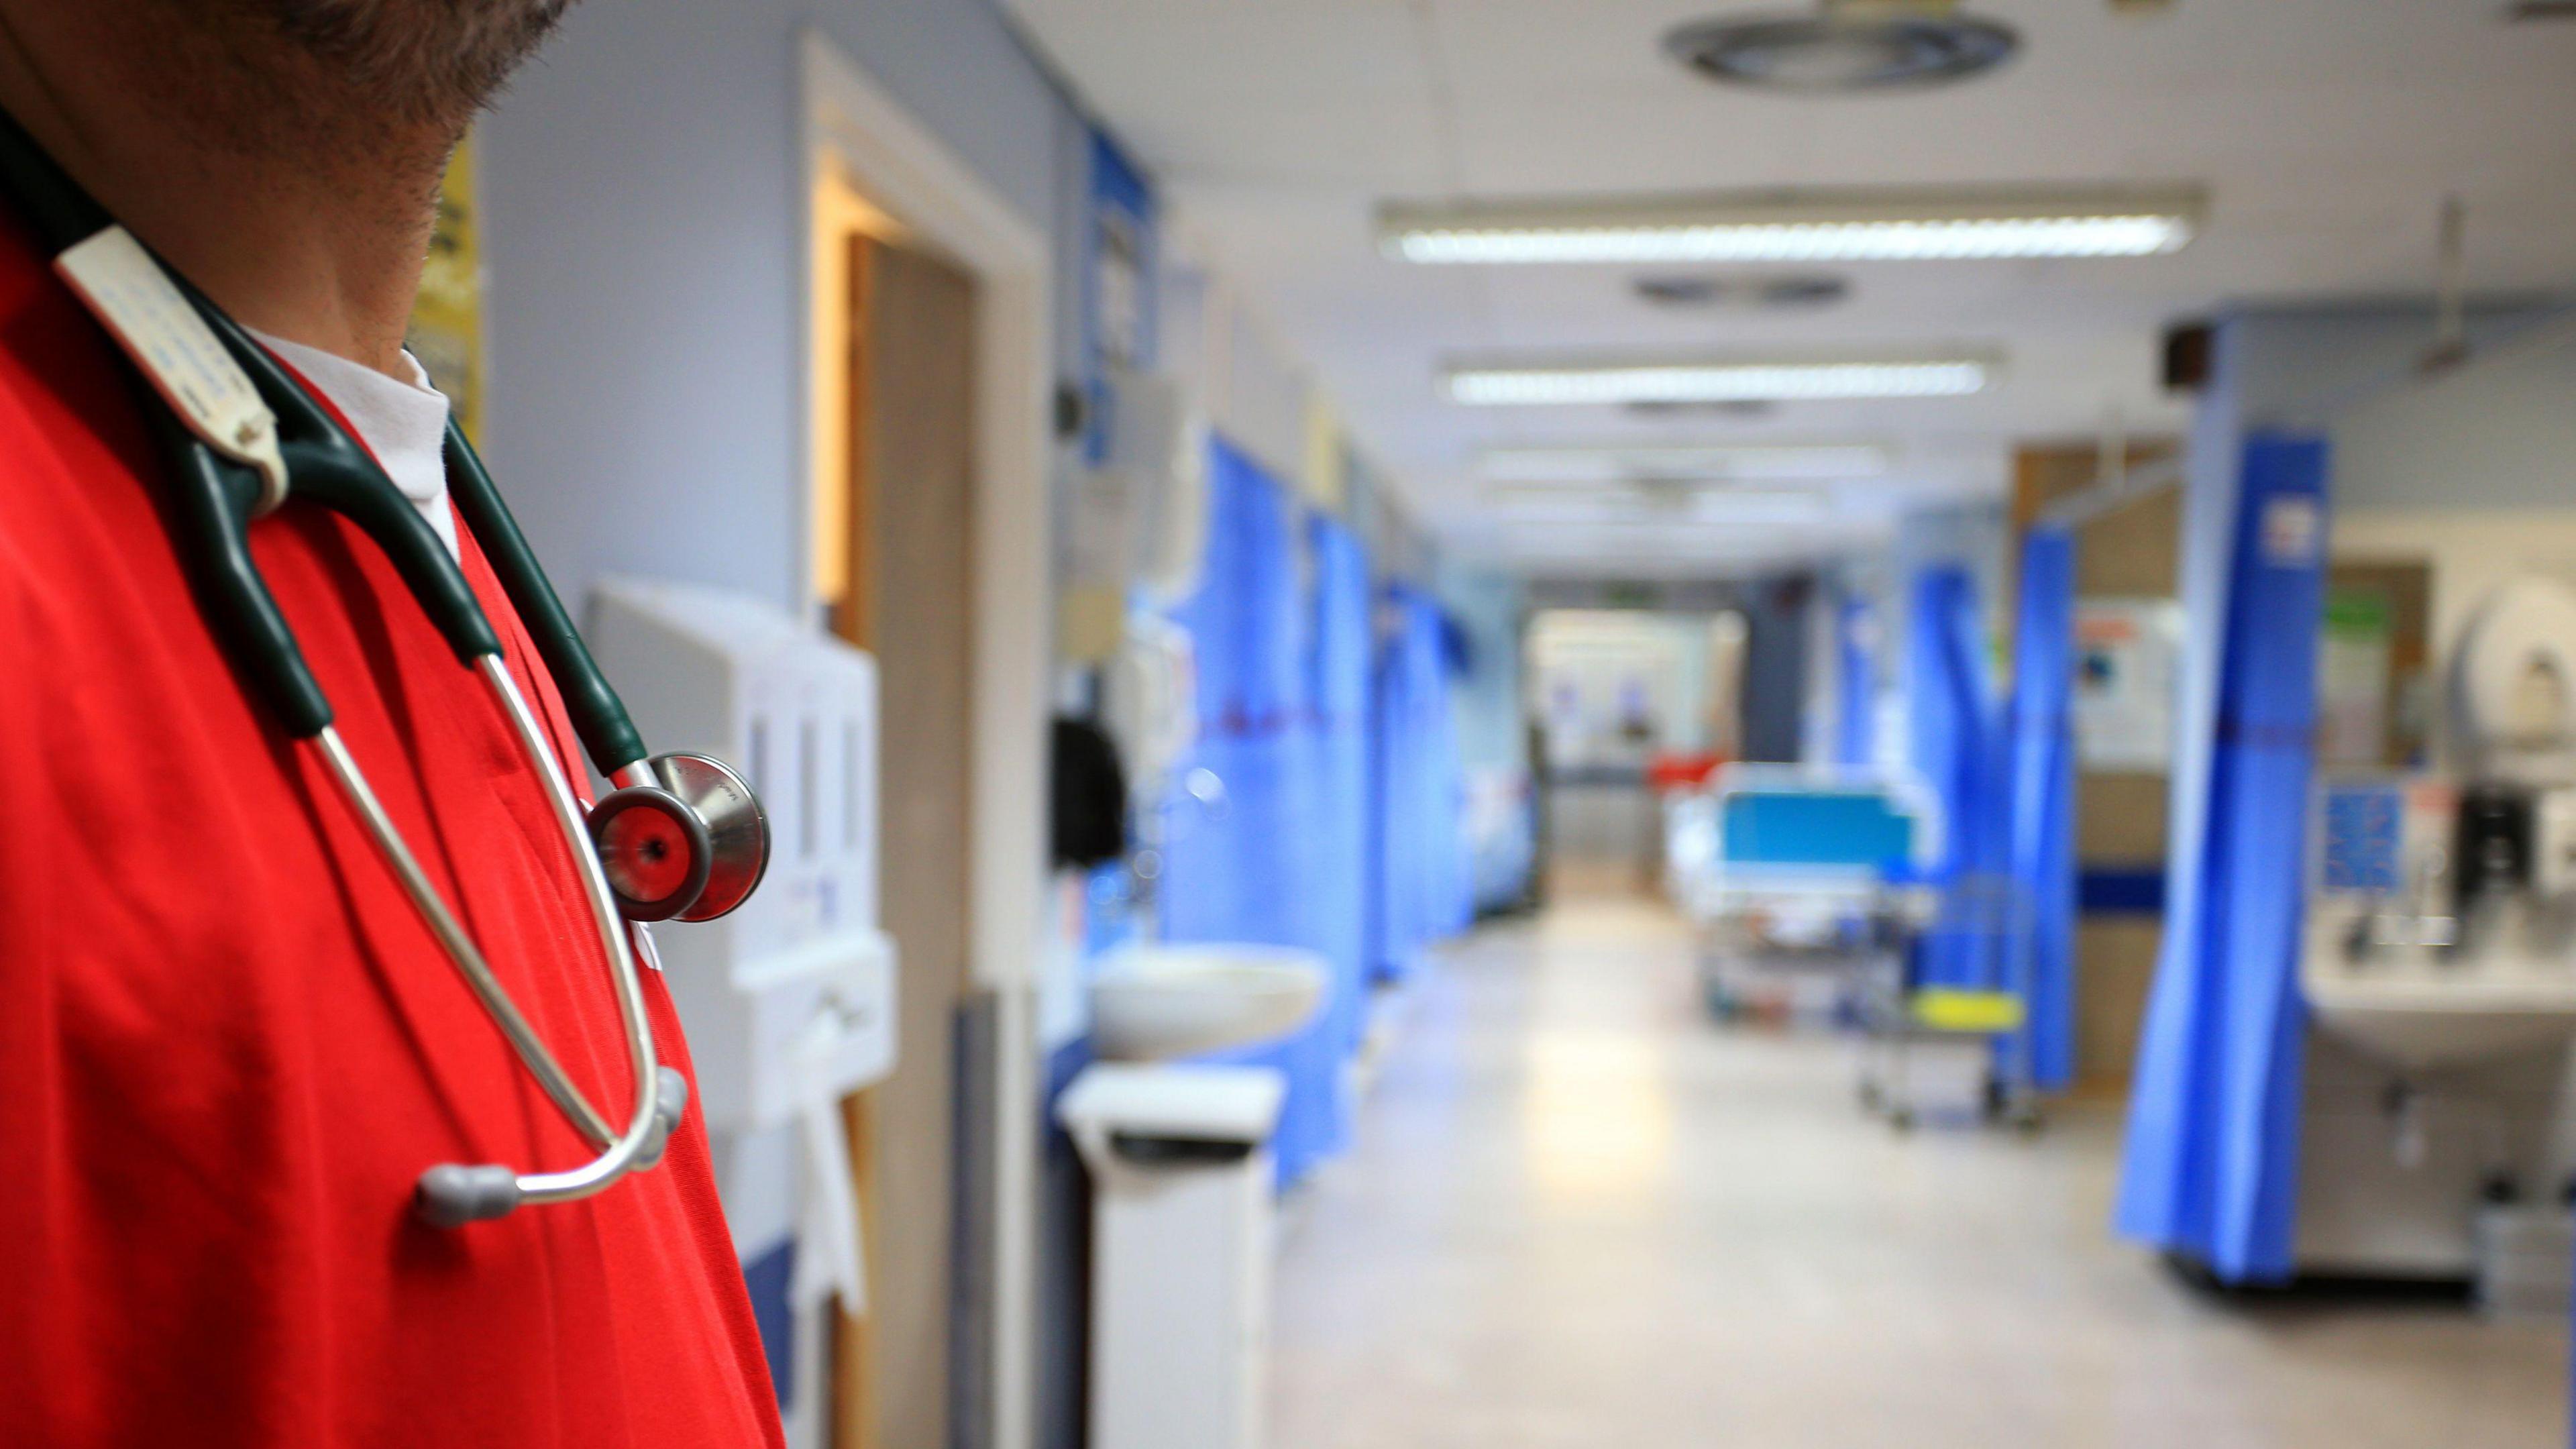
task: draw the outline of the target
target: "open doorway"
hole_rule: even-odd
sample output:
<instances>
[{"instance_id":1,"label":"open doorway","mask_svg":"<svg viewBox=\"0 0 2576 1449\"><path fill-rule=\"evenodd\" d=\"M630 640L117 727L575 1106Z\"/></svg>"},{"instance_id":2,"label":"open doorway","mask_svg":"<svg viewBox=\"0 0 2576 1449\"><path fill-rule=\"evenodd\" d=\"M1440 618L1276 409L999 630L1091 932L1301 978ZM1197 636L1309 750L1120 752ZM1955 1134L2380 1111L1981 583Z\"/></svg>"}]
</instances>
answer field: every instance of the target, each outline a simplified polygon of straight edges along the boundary
<instances>
[{"instance_id":1,"label":"open doorway","mask_svg":"<svg viewBox=\"0 0 2576 1449\"><path fill-rule=\"evenodd\" d=\"M880 681L881 923L900 949L898 1059L892 1078L851 1105L848 1122L865 1218L869 1299L836 1344L832 1423L820 1442L868 1447L1020 1442L1027 1436L1031 1186L1035 1161L1033 974L1042 911L1048 583L1049 252L1044 234L828 40L810 30L800 40L809 253L808 526L798 565L808 599L831 629L876 654Z\"/></svg>"},{"instance_id":2,"label":"open doorway","mask_svg":"<svg viewBox=\"0 0 2576 1449\"><path fill-rule=\"evenodd\" d=\"M1549 896L1623 894L1654 890L1661 867L1660 782L1683 778L1696 781L1741 753L1747 625L1742 611L1560 608L1538 611L1526 627L1524 671L1541 770Z\"/></svg>"},{"instance_id":3,"label":"open doorway","mask_svg":"<svg viewBox=\"0 0 2576 1449\"><path fill-rule=\"evenodd\" d=\"M971 790L974 453L974 278L904 234L840 174L817 180L818 260L829 259L816 295L818 348L844 399L815 467L815 600L834 632L876 657L880 681L881 923L900 952L897 1067L887 1080L850 1099L845 1108L866 1234L868 1301L845 1319L836 1354L838 1443L858 1447L951 1443L954 1421L972 1413L975 1305L963 1301L957 1224L969 1166L959 1119L959 1045L973 1015L967 802Z\"/></svg>"}]
</instances>

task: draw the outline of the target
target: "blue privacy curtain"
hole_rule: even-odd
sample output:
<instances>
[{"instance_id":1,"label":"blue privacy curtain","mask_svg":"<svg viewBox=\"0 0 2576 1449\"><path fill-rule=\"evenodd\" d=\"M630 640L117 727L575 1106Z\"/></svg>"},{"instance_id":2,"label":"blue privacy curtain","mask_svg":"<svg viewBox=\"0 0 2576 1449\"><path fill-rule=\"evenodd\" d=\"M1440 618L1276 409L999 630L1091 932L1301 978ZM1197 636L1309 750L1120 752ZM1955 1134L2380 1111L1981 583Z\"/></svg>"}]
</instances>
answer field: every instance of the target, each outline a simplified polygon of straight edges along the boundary
<instances>
[{"instance_id":1,"label":"blue privacy curtain","mask_svg":"<svg viewBox=\"0 0 2576 1449\"><path fill-rule=\"evenodd\" d=\"M1877 700L1875 645L1879 633L1874 608L1867 598L1845 597L1840 604L1837 621L1837 717L1833 762L1846 767L1866 766L1875 762L1875 716Z\"/></svg>"},{"instance_id":2,"label":"blue privacy curtain","mask_svg":"<svg viewBox=\"0 0 2576 1449\"><path fill-rule=\"evenodd\" d=\"M1318 944L1335 966L1335 998L1328 1006L1323 1035L1338 1056L1355 1054L1366 1025L1370 690L1374 651L1369 564L1366 550L1349 527L1320 515L1310 522L1308 532L1313 583L1310 659L1315 794L1312 846L1317 871L1314 898Z\"/></svg>"},{"instance_id":3,"label":"blue privacy curtain","mask_svg":"<svg viewBox=\"0 0 2576 1449\"><path fill-rule=\"evenodd\" d=\"M1372 974L1379 979L1402 979L1415 969L1423 946L1464 929L1472 913L1472 888L1463 821L1464 785L1450 702L1445 627L1436 601L1417 589L1400 584L1390 587L1387 606L1394 624L1378 662L1372 766L1375 775L1372 871L1376 886L1370 925Z\"/></svg>"},{"instance_id":4,"label":"blue privacy curtain","mask_svg":"<svg viewBox=\"0 0 2576 1449\"><path fill-rule=\"evenodd\" d=\"M2070 1084L2074 1073L2074 952L2077 899L2074 827L2075 747L2072 711L2076 547L2071 529L2043 525L2029 533L2022 555L2011 727L2011 876L2028 895L2028 1056L2036 1087L2058 1090Z\"/></svg>"},{"instance_id":5,"label":"blue privacy curtain","mask_svg":"<svg viewBox=\"0 0 2576 1449\"><path fill-rule=\"evenodd\" d=\"M2219 649L2216 708L2199 830L2177 829L2168 869L2169 913L2133 1084L2117 1220L2119 1231L2198 1262L2226 1282L2281 1281L2291 1276L2305 1015L2296 986L2302 933L2303 869L2323 592L2327 449L2320 439L2255 435L2244 442Z\"/></svg>"},{"instance_id":6,"label":"blue privacy curtain","mask_svg":"<svg viewBox=\"0 0 2576 1449\"><path fill-rule=\"evenodd\" d=\"M1312 610L1300 577L1304 526L1289 490L1243 453L1220 441L1211 446L1205 583L1174 615L1193 635L1197 659L1200 738L1187 767L1208 769L1223 783L1223 803L1211 809L1178 790L1166 805L1168 850L1160 907L1166 940L1283 944L1332 954L1332 910L1327 903L1328 862L1316 847L1323 824L1322 754L1316 740L1315 671L1308 646ZM1347 1118L1332 1002L1315 1024L1291 1039L1227 1058L1278 1067L1290 1085L1275 1143L1281 1179L1292 1180L1342 1143Z\"/></svg>"},{"instance_id":7,"label":"blue privacy curtain","mask_svg":"<svg viewBox=\"0 0 2576 1449\"><path fill-rule=\"evenodd\" d=\"M1938 801L1942 820L1941 851L1932 871L1932 884L1946 889L1972 877L1992 881L2008 864L2010 823L2008 785L2001 713L1991 684L1974 580L1964 566L1944 564L1927 568L1918 575L1913 590L1907 680L1912 765ZM2003 987L2001 958L1982 911L1949 914L1923 935L1914 964L1917 983L1936 986Z\"/></svg>"}]
</instances>

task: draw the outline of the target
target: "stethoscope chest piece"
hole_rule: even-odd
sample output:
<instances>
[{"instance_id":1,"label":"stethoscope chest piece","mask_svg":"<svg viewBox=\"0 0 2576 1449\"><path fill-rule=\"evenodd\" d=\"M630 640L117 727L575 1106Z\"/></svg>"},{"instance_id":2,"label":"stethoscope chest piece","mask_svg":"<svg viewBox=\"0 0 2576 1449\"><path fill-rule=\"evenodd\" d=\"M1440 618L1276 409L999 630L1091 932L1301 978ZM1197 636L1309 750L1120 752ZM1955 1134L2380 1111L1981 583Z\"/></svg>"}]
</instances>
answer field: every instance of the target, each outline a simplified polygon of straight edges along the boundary
<instances>
[{"instance_id":1,"label":"stethoscope chest piece","mask_svg":"<svg viewBox=\"0 0 2576 1449\"><path fill-rule=\"evenodd\" d=\"M706 756L673 753L645 761L652 783L644 783L638 770L620 771L621 788L600 799L588 822L606 874L622 914L637 921L708 921L728 914L746 900L764 876L769 854L769 825L754 793L736 771Z\"/></svg>"}]
</instances>

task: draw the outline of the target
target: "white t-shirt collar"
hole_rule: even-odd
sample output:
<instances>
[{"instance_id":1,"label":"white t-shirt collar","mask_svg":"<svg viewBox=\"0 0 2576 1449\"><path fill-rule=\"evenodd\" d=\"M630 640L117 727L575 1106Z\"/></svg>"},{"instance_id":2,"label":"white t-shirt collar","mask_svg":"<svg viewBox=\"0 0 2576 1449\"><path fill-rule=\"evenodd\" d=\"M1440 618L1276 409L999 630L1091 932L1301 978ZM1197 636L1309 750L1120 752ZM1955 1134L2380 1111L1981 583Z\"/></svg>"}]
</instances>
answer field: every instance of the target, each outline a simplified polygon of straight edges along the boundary
<instances>
[{"instance_id":1,"label":"white t-shirt collar","mask_svg":"<svg viewBox=\"0 0 2576 1449\"><path fill-rule=\"evenodd\" d=\"M453 557L461 554L456 525L448 497L443 443L451 405L432 385L417 360L406 350L402 355L413 376L409 383L335 354L256 331L252 334L304 377L336 407L382 465L397 488L421 511Z\"/></svg>"}]
</instances>

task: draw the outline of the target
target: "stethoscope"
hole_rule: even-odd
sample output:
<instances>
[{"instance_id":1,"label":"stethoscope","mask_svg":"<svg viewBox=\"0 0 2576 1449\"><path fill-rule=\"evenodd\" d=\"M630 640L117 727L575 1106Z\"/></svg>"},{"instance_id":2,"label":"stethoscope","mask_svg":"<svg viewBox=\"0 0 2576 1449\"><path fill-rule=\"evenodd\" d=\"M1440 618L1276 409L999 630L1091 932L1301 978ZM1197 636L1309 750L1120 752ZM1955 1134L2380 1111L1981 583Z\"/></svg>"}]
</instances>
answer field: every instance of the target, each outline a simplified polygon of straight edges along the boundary
<instances>
[{"instance_id":1,"label":"stethoscope","mask_svg":"<svg viewBox=\"0 0 2576 1449\"><path fill-rule=\"evenodd\" d=\"M504 1164L435 1164L418 1177L414 1205L419 1217L444 1228L503 1216L521 1205L582 1200L659 1161L685 1107L686 1080L658 1062L627 921L708 920L737 908L760 882L768 859L768 824L750 787L722 763L686 753L649 756L475 453L451 420L443 450L453 506L476 538L553 679L592 765L616 787L586 812L504 660L501 644L454 557L368 451L235 321L151 255L6 116L0 114L0 182L55 257L55 267L124 350L171 473L170 517L173 540L215 637L248 691L292 738L314 752L433 937L531 1075L597 1156L568 1171L522 1172ZM483 681L542 783L577 872L610 973L635 1088L622 1120L603 1115L572 1082L437 891L335 727L331 708L247 548L249 526L293 496L339 513L381 549L462 665Z\"/></svg>"}]
</instances>

